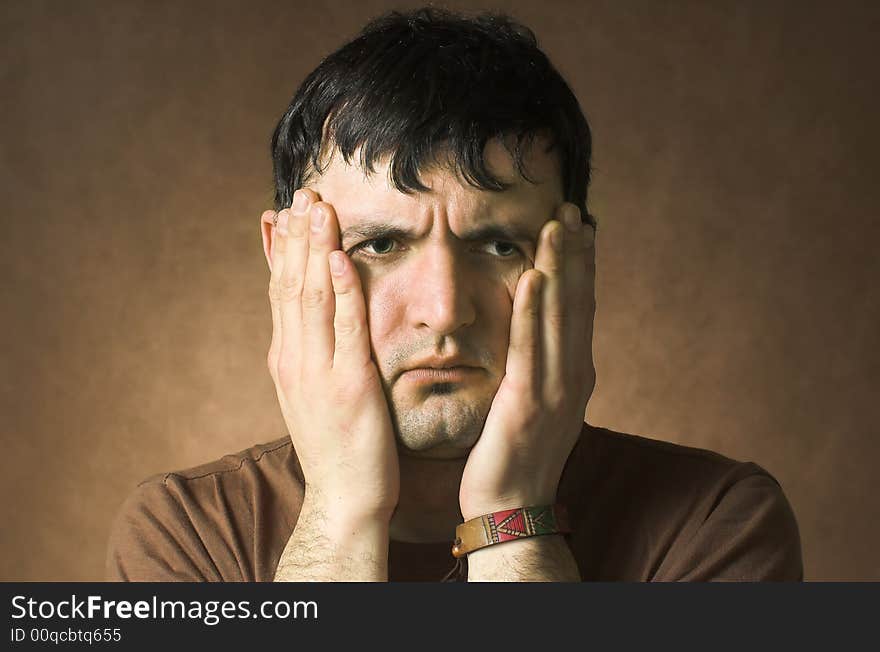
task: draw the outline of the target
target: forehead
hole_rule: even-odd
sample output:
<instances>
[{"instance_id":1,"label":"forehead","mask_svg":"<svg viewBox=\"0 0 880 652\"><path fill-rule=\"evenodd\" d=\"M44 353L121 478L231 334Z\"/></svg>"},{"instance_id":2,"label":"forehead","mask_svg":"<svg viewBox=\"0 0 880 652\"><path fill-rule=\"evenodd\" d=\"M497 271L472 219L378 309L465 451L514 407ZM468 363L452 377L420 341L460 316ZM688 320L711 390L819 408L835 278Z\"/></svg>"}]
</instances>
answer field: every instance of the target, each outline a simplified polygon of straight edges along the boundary
<instances>
[{"instance_id":1,"label":"forehead","mask_svg":"<svg viewBox=\"0 0 880 652\"><path fill-rule=\"evenodd\" d=\"M357 163L359 151L348 164L335 150L323 174L314 178L310 186L325 200L335 207L342 229L360 221L374 219L379 212L386 218L415 216L431 212L443 212L451 222L477 220L488 215L509 216L541 225L552 217L553 211L563 200L559 160L555 151L546 152L546 140L536 139L534 145L527 150L523 160L525 171L535 184L521 177L507 149L497 140L489 141L483 153L488 172L508 185L509 189L499 192L479 189L462 180L448 168L436 165L420 171L420 180L430 191L405 194L394 187L389 175L390 156L377 162L373 174L367 172Z\"/></svg>"}]
</instances>

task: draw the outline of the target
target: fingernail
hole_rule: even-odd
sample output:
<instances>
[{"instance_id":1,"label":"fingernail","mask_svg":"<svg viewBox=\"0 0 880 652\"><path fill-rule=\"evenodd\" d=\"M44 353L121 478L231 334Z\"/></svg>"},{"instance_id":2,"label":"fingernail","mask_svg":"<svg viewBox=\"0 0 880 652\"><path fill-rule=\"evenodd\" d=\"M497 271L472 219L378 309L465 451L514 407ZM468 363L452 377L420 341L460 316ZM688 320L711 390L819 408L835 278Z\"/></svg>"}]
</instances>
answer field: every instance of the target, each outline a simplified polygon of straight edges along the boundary
<instances>
[{"instance_id":1,"label":"fingernail","mask_svg":"<svg viewBox=\"0 0 880 652\"><path fill-rule=\"evenodd\" d=\"M309 201L308 197L304 192L297 190L294 194L293 200L292 207L295 212L300 214L305 212L308 207Z\"/></svg>"},{"instance_id":2,"label":"fingernail","mask_svg":"<svg viewBox=\"0 0 880 652\"><path fill-rule=\"evenodd\" d=\"M281 211L278 215L278 221L277 226L278 232L284 236L288 236L288 221L289 211L285 209Z\"/></svg>"},{"instance_id":3,"label":"fingernail","mask_svg":"<svg viewBox=\"0 0 880 652\"><path fill-rule=\"evenodd\" d=\"M339 252L333 251L330 255L330 265L331 273L335 276L339 276L343 273L344 265L343 255Z\"/></svg>"},{"instance_id":4,"label":"fingernail","mask_svg":"<svg viewBox=\"0 0 880 652\"><path fill-rule=\"evenodd\" d=\"M568 231L575 232L581 227L580 211L574 206L569 206L565 209L563 218Z\"/></svg>"},{"instance_id":5,"label":"fingernail","mask_svg":"<svg viewBox=\"0 0 880 652\"><path fill-rule=\"evenodd\" d=\"M310 213L311 215L310 221L311 227L312 232L316 233L320 231L325 219L324 212L319 208L313 207Z\"/></svg>"}]
</instances>

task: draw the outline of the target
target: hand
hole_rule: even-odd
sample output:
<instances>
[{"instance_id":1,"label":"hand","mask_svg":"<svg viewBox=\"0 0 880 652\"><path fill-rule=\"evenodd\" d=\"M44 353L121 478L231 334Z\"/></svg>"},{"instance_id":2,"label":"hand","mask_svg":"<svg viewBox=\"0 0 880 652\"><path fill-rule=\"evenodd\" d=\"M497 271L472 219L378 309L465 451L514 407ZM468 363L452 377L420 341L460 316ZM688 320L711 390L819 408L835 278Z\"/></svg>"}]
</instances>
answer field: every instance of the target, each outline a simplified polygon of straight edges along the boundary
<instances>
[{"instance_id":1,"label":"hand","mask_svg":"<svg viewBox=\"0 0 880 652\"><path fill-rule=\"evenodd\" d=\"M581 432L586 406L595 385L595 373L592 360L592 335L595 306L593 286L595 264L593 227L581 224L579 209L572 204L564 204L557 210L557 218L545 224L540 236L534 268L523 273L517 283L512 312L509 347L504 376L494 399L480 438L470 452L461 480L459 498L462 516L466 520L491 512L516 507L553 503L564 466ZM572 230L563 226L566 211L570 211Z\"/></svg>"},{"instance_id":2,"label":"hand","mask_svg":"<svg viewBox=\"0 0 880 652\"><path fill-rule=\"evenodd\" d=\"M353 263L339 248L339 226L333 207L308 188L296 191L292 208L279 211L277 228L273 229L269 293L273 320L273 336L267 360L284 418L305 477L306 495L336 514L389 520L399 498L399 467L390 414L377 368L371 358L365 302L359 277ZM309 222L323 216L323 225L314 231ZM275 214L268 210L261 219L270 224Z\"/></svg>"}]
</instances>

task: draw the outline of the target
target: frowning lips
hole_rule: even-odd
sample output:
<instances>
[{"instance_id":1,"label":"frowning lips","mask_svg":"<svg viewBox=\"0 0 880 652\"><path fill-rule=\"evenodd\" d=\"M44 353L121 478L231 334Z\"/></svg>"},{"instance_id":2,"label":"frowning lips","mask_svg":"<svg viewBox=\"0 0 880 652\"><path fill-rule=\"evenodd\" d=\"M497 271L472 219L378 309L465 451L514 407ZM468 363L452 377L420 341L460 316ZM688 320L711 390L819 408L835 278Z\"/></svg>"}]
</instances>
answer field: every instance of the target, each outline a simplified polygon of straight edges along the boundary
<instances>
[{"instance_id":1,"label":"frowning lips","mask_svg":"<svg viewBox=\"0 0 880 652\"><path fill-rule=\"evenodd\" d=\"M402 376L414 381L447 382L453 382L462 381L474 373L480 371L480 367L468 364L464 358L456 356L442 358L436 356L423 359L414 363L403 371Z\"/></svg>"}]
</instances>

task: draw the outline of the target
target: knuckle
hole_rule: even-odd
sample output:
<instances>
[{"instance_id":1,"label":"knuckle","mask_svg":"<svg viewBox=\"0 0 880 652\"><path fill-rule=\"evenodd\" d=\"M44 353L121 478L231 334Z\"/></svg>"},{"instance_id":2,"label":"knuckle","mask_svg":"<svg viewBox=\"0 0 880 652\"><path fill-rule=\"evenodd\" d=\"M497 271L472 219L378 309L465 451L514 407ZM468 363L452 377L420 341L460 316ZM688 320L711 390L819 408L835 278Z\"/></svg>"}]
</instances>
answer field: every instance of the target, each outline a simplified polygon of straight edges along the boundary
<instances>
[{"instance_id":1,"label":"knuckle","mask_svg":"<svg viewBox=\"0 0 880 652\"><path fill-rule=\"evenodd\" d=\"M299 298L302 292L302 281L300 277L292 275L288 275L282 279L279 285L279 294L281 300L288 301Z\"/></svg>"},{"instance_id":2,"label":"knuckle","mask_svg":"<svg viewBox=\"0 0 880 652\"><path fill-rule=\"evenodd\" d=\"M557 330L561 328L565 322L564 315L559 312L555 312L547 314L546 318L548 325Z\"/></svg>"},{"instance_id":3,"label":"knuckle","mask_svg":"<svg viewBox=\"0 0 880 652\"><path fill-rule=\"evenodd\" d=\"M533 429L540 423L543 412L541 398L538 392L532 391L525 399L526 408L524 412L524 420L525 426L524 430L529 430Z\"/></svg>"},{"instance_id":4,"label":"knuckle","mask_svg":"<svg viewBox=\"0 0 880 652\"><path fill-rule=\"evenodd\" d=\"M302 291L302 282L300 278L295 276L290 275L278 280L274 280L270 282L268 289L268 295L271 303L275 304L284 301L288 301L298 298Z\"/></svg>"},{"instance_id":5,"label":"knuckle","mask_svg":"<svg viewBox=\"0 0 880 652\"><path fill-rule=\"evenodd\" d=\"M356 320L347 319L338 321L335 325L336 334L348 338L361 334L362 330L362 325Z\"/></svg>"},{"instance_id":6,"label":"knuckle","mask_svg":"<svg viewBox=\"0 0 880 652\"><path fill-rule=\"evenodd\" d=\"M323 306L327 299L327 292L322 288L316 287L312 287L302 293L302 303L305 308L314 308Z\"/></svg>"},{"instance_id":7,"label":"knuckle","mask_svg":"<svg viewBox=\"0 0 880 652\"><path fill-rule=\"evenodd\" d=\"M511 338L509 344L510 352L515 354L520 357L524 356L531 357L532 354L536 347L532 340L537 338L528 338L520 336L521 337Z\"/></svg>"},{"instance_id":8,"label":"knuckle","mask_svg":"<svg viewBox=\"0 0 880 652\"><path fill-rule=\"evenodd\" d=\"M539 350L539 345L536 338L529 338L527 339L523 339L515 342L511 342L510 346L518 355L530 358L534 357Z\"/></svg>"},{"instance_id":9,"label":"knuckle","mask_svg":"<svg viewBox=\"0 0 880 652\"><path fill-rule=\"evenodd\" d=\"M528 397L530 393L530 388L528 383L518 380L510 381L511 390L523 401L522 406L527 411Z\"/></svg>"},{"instance_id":10,"label":"knuckle","mask_svg":"<svg viewBox=\"0 0 880 652\"><path fill-rule=\"evenodd\" d=\"M274 304L278 303L281 299L281 289L280 284L276 281L272 281L274 282L270 282L268 289L268 294L270 303Z\"/></svg>"},{"instance_id":11,"label":"knuckle","mask_svg":"<svg viewBox=\"0 0 880 652\"><path fill-rule=\"evenodd\" d=\"M373 363L368 360L362 365L355 364L347 366L344 370L345 372L336 384L335 389L336 395L340 398L347 400L356 400L364 396L373 392L379 388L379 383L378 374L374 373L371 367Z\"/></svg>"},{"instance_id":12,"label":"knuckle","mask_svg":"<svg viewBox=\"0 0 880 652\"><path fill-rule=\"evenodd\" d=\"M350 286L340 284L336 282L333 287L334 292L337 296L342 297L347 297L352 295L354 288Z\"/></svg>"},{"instance_id":13,"label":"knuckle","mask_svg":"<svg viewBox=\"0 0 880 652\"><path fill-rule=\"evenodd\" d=\"M522 407L525 414L529 414L529 409L533 400L533 384L526 379L512 378L509 380L511 389L515 395L522 397L523 402Z\"/></svg>"},{"instance_id":14,"label":"knuckle","mask_svg":"<svg viewBox=\"0 0 880 652\"><path fill-rule=\"evenodd\" d=\"M536 302L532 302L527 304L523 307L523 311L526 316L533 318L539 316L541 310L540 305Z\"/></svg>"},{"instance_id":15,"label":"knuckle","mask_svg":"<svg viewBox=\"0 0 880 652\"><path fill-rule=\"evenodd\" d=\"M281 389L286 392L299 385L299 365L289 356L282 356L275 365L277 377L276 382Z\"/></svg>"},{"instance_id":16,"label":"knuckle","mask_svg":"<svg viewBox=\"0 0 880 652\"><path fill-rule=\"evenodd\" d=\"M305 216L291 213L288 222L288 234L291 239L300 240L306 239L308 235L308 230L305 225Z\"/></svg>"},{"instance_id":17,"label":"knuckle","mask_svg":"<svg viewBox=\"0 0 880 652\"><path fill-rule=\"evenodd\" d=\"M555 258L551 258L546 262L544 266L545 268L544 273L550 276L557 277L561 275L563 267L559 260Z\"/></svg>"},{"instance_id":18,"label":"knuckle","mask_svg":"<svg viewBox=\"0 0 880 652\"><path fill-rule=\"evenodd\" d=\"M548 411L555 413L559 412L567 403L568 399L567 393L564 389L560 388L554 384L548 383L544 393L543 403Z\"/></svg>"},{"instance_id":19,"label":"knuckle","mask_svg":"<svg viewBox=\"0 0 880 652\"><path fill-rule=\"evenodd\" d=\"M331 399L335 404L340 405L348 404L357 399L358 393L358 389L352 384L338 383L333 386L331 393Z\"/></svg>"}]
</instances>

